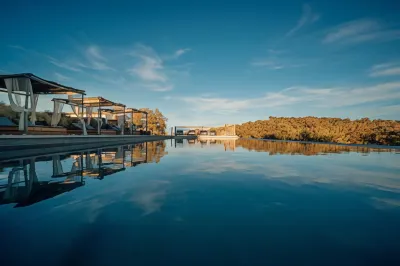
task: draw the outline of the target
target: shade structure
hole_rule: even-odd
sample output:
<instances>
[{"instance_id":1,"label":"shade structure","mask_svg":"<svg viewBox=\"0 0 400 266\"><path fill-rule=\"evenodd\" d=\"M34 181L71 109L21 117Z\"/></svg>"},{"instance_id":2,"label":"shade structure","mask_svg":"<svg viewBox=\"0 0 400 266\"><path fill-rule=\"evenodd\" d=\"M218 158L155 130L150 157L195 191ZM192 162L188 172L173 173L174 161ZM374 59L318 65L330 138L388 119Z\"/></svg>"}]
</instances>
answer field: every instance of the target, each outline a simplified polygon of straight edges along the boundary
<instances>
[{"instance_id":1,"label":"shade structure","mask_svg":"<svg viewBox=\"0 0 400 266\"><path fill-rule=\"evenodd\" d=\"M118 103L104 98L100 96L96 97L84 97L82 103L82 99L78 98L71 98L70 100L79 104L83 103L84 106L89 107L100 107L98 108L105 107L111 107L115 106L120 107L126 107L124 104Z\"/></svg>"},{"instance_id":2,"label":"shade structure","mask_svg":"<svg viewBox=\"0 0 400 266\"><path fill-rule=\"evenodd\" d=\"M146 132L148 129L148 112L140 110L141 109L131 108L126 108L122 109L118 109L116 110L110 109L102 109L103 112L105 112L116 115L120 114L124 114L124 118L125 116L125 114L131 114L131 123L133 123L133 114L136 113L140 113L145 114L146 125L145 128ZM133 133L132 127L131 126L130 129L132 135ZM125 124L125 121L124 122Z\"/></svg>"},{"instance_id":3,"label":"shade structure","mask_svg":"<svg viewBox=\"0 0 400 266\"><path fill-rule=\"evenodd\" d=\"M0 75L0 88L6 88L5 80L11 78L27 78L31 80L32 90L34 94L81 94L85 95L85 91L73 88L68 86L62 85L56 82L47 80L39 77L31 73L23 73L19 74Z\"/></svg>"},{"instance_id":4,"label":"shade structure","mask_svg":"<svg viewBox=\"0 0 400 266\"><path fill-rule=\"evenodd\" d=\"M22 73L20 74L0 75L0 91L7 92L10 103L10 105L13 111L20 113L19 120L19 130L28 133L28 114L31 113L31 123L35 126L36 118L36 111L39 95L48 94L66 94L70 95L77 94L85 95L85 91L77 89L44 79L29 73Z\"/></svg>"},{"instance_id":5,"label":"shade structure","mask_svg":"<svg viewBox=\"0 0 400 266\"><path fill-rule=\"evenodd\" d=\"M104 98L100 96L96 97L90 97L74 98L70 97L69 100L73 103L89 108L98 108L98 134L101 135L101 129L102 123L101 116L102 112L106 109L101 109L104 107L115 107L125 109L126 105L112 101Z\"/></svg>"}]
</instances>

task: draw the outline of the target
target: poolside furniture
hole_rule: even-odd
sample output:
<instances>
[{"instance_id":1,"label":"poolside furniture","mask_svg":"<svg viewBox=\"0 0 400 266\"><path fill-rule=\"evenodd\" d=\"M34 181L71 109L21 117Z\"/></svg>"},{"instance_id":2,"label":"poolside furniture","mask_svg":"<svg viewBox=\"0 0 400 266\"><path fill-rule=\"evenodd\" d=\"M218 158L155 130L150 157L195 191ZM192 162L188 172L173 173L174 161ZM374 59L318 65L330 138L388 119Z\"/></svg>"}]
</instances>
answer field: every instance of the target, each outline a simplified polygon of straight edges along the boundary
<instances>
[{"instance_id":1,"label":"poolside furniture","mask_svg":"<svg viewBox=\"0 0 400 266\"><path fill-rule=\"evenodd\" d=\"M208 135L208 131L206 130L201 130L199 134L200 135Z\"/></svg>"}]
</instances>

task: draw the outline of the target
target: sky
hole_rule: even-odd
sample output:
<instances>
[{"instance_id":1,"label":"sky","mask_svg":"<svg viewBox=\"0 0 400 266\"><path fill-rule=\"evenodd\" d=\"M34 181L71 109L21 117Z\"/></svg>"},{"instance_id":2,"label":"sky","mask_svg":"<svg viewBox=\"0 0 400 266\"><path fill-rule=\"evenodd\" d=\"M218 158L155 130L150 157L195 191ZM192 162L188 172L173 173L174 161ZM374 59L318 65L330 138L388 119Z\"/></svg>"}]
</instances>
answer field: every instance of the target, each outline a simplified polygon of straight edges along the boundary
<instances>
[{"instance_id":1,"label":"sky","mask_svg":"<svg viewBox=\"0 0 400 266\"><path fill-rule=\"evenodd\" d=\"M134 108L159 108L169 120L168 126L196 125L213 126L266 119L270 116L298 117L303 116L386 119L400 119L400 1L394 1L283 1L102 1L32 1L6 0L1 4L0 31L0 74L15 73L29 73L86 91L88 96L101 96ZM40 97L38 110L52 109L51 97ZM0 99L7 103L6 94L2 93Z\"/></svg>"}]
</instances>

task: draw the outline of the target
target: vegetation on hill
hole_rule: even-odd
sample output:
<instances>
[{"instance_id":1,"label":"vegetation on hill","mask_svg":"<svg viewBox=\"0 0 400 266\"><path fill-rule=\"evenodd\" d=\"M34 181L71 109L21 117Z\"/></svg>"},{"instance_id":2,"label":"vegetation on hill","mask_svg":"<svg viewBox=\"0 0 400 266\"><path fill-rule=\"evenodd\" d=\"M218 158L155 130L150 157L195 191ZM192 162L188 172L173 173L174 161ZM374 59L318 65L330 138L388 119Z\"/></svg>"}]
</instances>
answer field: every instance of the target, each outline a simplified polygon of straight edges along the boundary
<instances>
[{"instance_id":1,"label":"vegetation on hill","mask_svg":"<svg viewBox=\"0 0 400 266\"><path fill-rule=\"evenodd\" d=\"M236 126L236 134L241 137L246 138L261 138L266 139L289 140L305 141L328 142L352 144L369 144L392 145L400 145L400 121L390 120L371 120L367 118L356 120L333 118L302 117L298 118L269 117L269 120L260 120L253 122L247 122ZM223 134L223 128L219 128L216 133Z\"/></svg>"}]
</instances>

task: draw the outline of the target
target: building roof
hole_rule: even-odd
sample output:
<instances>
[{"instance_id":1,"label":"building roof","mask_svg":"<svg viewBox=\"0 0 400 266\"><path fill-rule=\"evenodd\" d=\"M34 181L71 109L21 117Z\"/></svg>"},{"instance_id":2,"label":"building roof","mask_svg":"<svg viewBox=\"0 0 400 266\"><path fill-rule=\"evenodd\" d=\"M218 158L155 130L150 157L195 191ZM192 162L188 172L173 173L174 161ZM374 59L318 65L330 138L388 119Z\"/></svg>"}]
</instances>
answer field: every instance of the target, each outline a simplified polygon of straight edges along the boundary
<instances>
[{"instance_id":1,"label":"building roof","mask_svg":"<svg viewBox=\"0 0 400 266\"><path fill-rule=\"evenodd\" d=\"M19 74L0 75L0 88L6 88L5 79L12 78L29 78L31 81L32 89L35 94L81 94L85 95L85 91L73 88L68 86L62 85L53 81L46 80L36 76L30 73L23 73Z\"/></svg>"},{"instance_id":2,"label":"building roof","mask_svg":"<svg viewBox=\"0 0 400 266\"><path fill-rule=\"evenodd\" d=\"M148 114L146 113L148 112L144 111L134 108L126 108L124 112L124 110L118 110L106 109L102 109L103 112L105 112L113 114L120 114L127 113L127 114L134 113L141 113Z\"/></svg>"},{"instance_id":3,"label":"building roof","mask_svg":"<svg viewBox=\"0 0 400 266\"><path fill-rule=\"evenodd\" d=\"M117 103L99 96L100 97L85 97L83 100L83 105L87 107L110 107L114 106L125 107L125 105L120 103ZM71 101L77 103L77 104L81 104L82 103L82 99L80 98L72 98Z\"/></svg>"}]
</instances>

